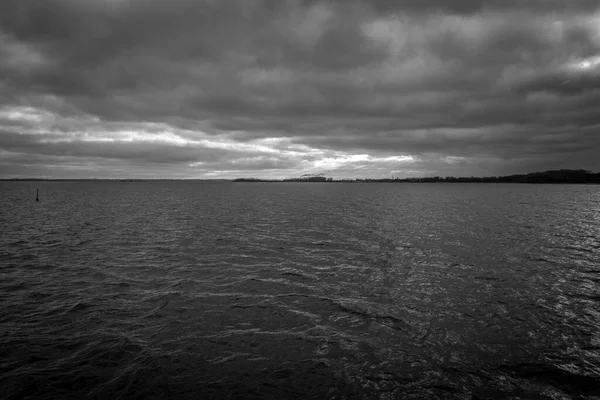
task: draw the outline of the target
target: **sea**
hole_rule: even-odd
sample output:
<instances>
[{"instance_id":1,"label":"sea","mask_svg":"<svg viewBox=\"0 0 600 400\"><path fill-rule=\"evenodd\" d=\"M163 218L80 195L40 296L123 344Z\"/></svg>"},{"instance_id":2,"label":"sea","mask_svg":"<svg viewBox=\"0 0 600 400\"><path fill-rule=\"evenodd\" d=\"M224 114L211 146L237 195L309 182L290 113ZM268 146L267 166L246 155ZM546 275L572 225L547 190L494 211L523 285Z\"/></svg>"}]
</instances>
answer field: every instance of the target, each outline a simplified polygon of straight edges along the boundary
<instances>
[{"instance_id":1,"label":"sea","mask_svg":"<svg viewBox=\"0 0 600 400\"><path fill-rule=\"evenodd\" d=\"M0 182L0 399L600 399L600 186L443 183L254 183L175 181L8 182Z\"/></svg>"}]
</instances>

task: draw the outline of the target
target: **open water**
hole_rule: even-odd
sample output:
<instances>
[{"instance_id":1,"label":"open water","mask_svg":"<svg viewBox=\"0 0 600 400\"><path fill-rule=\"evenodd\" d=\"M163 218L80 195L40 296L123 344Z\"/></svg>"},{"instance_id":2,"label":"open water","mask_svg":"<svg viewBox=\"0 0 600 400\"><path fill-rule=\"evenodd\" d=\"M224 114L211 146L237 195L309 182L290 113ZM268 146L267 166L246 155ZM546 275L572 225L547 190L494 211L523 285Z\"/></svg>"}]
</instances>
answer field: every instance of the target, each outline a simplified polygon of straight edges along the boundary
<instances>
[{"instance_id":1,"label":"open water","mask_svg":"<svg viewBox=\"0 0 600 400\"><path fill-rule=\"evenodd\" d=\"M206 399L600 399L600 186L556 185L468 184L212 183L182 182L0 182L0 399L144 399L161 398ZM40 202L35 202L35 189L40 188Z\"/></svg>"}]
</instances>

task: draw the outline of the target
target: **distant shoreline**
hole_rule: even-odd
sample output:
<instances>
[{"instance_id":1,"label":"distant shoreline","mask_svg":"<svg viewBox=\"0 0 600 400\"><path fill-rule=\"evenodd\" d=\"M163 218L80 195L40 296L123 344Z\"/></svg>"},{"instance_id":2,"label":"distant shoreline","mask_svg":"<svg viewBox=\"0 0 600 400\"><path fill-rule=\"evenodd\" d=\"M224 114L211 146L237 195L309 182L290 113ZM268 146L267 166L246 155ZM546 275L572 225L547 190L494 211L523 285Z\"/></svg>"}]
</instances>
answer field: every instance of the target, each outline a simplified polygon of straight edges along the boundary
<instances>
[{"instance_id":1,"label":"distant shoreline","mask_svg":"<svg viewBox=\"0 0 600 400\"><path fill-rule=\"evenodd\" d=\"M240 178L233 181L236 182L296 182L319 183L332 183L336 182L343 183L518 183L541 184L600 184L600 173L594 173L584 170L554 170L550 171L502 176L484 177L442 177L438 176L432 177L408 178L361 179L345 179L337 180L320 176L313 176L278 180L254 178Z\"/></svg>"},{"instance_id":2,"label":"distant shoreline","mask_svg":"<svg viewBox=\"0 0 600 400\"><path fill-rule=\"evenodd\" d=\"M552 170L550 171L502 176L484 177L442 177L438 176L432 177L402 178L362 179L334 179L321 176L312 176L296 178L280 179L247 178L229 179L186 179L152 178L143 179L137 178L110 178L106 179L88 178L0 178L4 182L107 182L178 182L182 181L187 182L221 183L236 182L256 183L260 182L279 183L295 182L310 183L518 183L541 184L600 184L600 173L594 173L584 170Z\"/></svg>"},{"instance_id":3,"label":"distant shoreline","mask_svg":"<svg viewBox=\"0 0 600 400\"><path fill-rule=\"evenodd\" d=\"M482 184L486 183L527 184L568 184L591 185L598 185L600 182L571 182L567 181L543 182L519 182L497 181L470 181L466 180L456 181L447 181L401 180L375 179L337 180L326 181L326 182L278 180L217 180L219 181L188 179L151 179L126 181L115 179L0 179L0 182L74 182L89 183L93 182L100 183L104 182L119 183L137 183L160 182L218 183L331 183L339 184L374 183L419 183L423 184L428 183L478 183Z\"/></svg>"},{"instance_id":4,"label":"distant shoreline","mask_svg":"<svg viewBox=\"0 0 600 400\"><path fill-rule=\"evenodd\" d=\"M571 182L567 181L543 182L519 182L497 181L441 181L404 180L370 179L358 179L356 180L335 180L323 182L300 181L278 180L266 180L244 181L234 180L233 183L340 183L340 184L344 183L348 184L355 183L397 183L401 184L403 183L407 184L414 183L424 184L441 183L471 183L488 184L492 183L509 184L568 184L591 185L598 185L600 182Z\"/></svg>"},{"instance_id":5,"label":"distant shoreline","mask_svg":"<svg viewBox=\"0 0 600 400\"><path fill-rule=\"evenodd\" d=\"M455 177L451 176L443 177L438 176L418 178L394 178L372 179L334 179L321 176L312 176L296 178L280 179L247 178L229 179L183 179L149 178L145 179L133 178L111 178L107 179L85 178L0 178L0 182L124 182L128 183L137 182L196 182L213 183L246 182L251 183L262 182L283 183L292 182L315 183L515 183L584 184L600 184L600 172L594 173L584 170L564 170L557 170L515 175L480 177Z\"/></svg>"}]
</instances>

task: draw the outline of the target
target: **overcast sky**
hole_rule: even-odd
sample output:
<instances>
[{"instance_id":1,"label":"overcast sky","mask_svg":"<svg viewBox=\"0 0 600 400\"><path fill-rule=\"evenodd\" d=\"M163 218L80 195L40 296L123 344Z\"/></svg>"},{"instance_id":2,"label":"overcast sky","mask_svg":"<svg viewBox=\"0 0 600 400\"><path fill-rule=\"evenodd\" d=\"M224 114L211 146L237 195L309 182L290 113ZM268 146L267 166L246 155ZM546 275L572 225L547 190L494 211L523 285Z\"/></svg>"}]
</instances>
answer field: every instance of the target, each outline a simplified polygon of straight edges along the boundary
<instances>
[{"instance_id":1,"label":"overcast sky","mask_svg":"<svg viewBox=\"0 0 600 400\"><path fill-rule=\"evenodd\" d=\"M335 178L450 175L494 175L564 168L600 169L600 2L594 0L102 0L0 0L0 177L124 177L173 178L290 177L319 172Z\"/></svg>"}]
</instances>

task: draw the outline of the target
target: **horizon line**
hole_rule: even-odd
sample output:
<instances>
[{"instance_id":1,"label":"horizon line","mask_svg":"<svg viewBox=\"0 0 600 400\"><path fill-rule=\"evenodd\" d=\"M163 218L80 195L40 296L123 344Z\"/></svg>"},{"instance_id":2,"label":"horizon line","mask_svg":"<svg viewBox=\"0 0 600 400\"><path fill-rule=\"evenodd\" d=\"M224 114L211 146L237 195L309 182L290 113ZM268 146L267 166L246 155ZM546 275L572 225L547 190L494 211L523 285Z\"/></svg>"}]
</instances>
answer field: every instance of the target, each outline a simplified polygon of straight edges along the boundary
<instances>
[{"instance_id":1,"label":"horizon line","mask_svg":"<svg viewBox=\"0 0 600 400\"><path fill-rule=\"evenodd\" d=\"M26 178L22 177L0 178L0 181L117 181L124 182L147 181L233 181L240 180L282 182L287 180L304 181L309 181L310 178L325 178L325 176L316 175L308 177L269 178L247 177L223 178L137 178L127 177L105 178L48 178L36 177ZM506 175L470 176L454 176L448 175L444 176L440 175L432 176L414 176L401 178L393 176L391 177L369 178L332 178L326 182L353 181L402 181L415 180L438 179L494 179L560 172L568 172L572 173L576 172L594 175L600 175L600 172L594 172L584 169L558 169L556 170L551 170L512 174Z\"/></svg>"}]
</instances>

